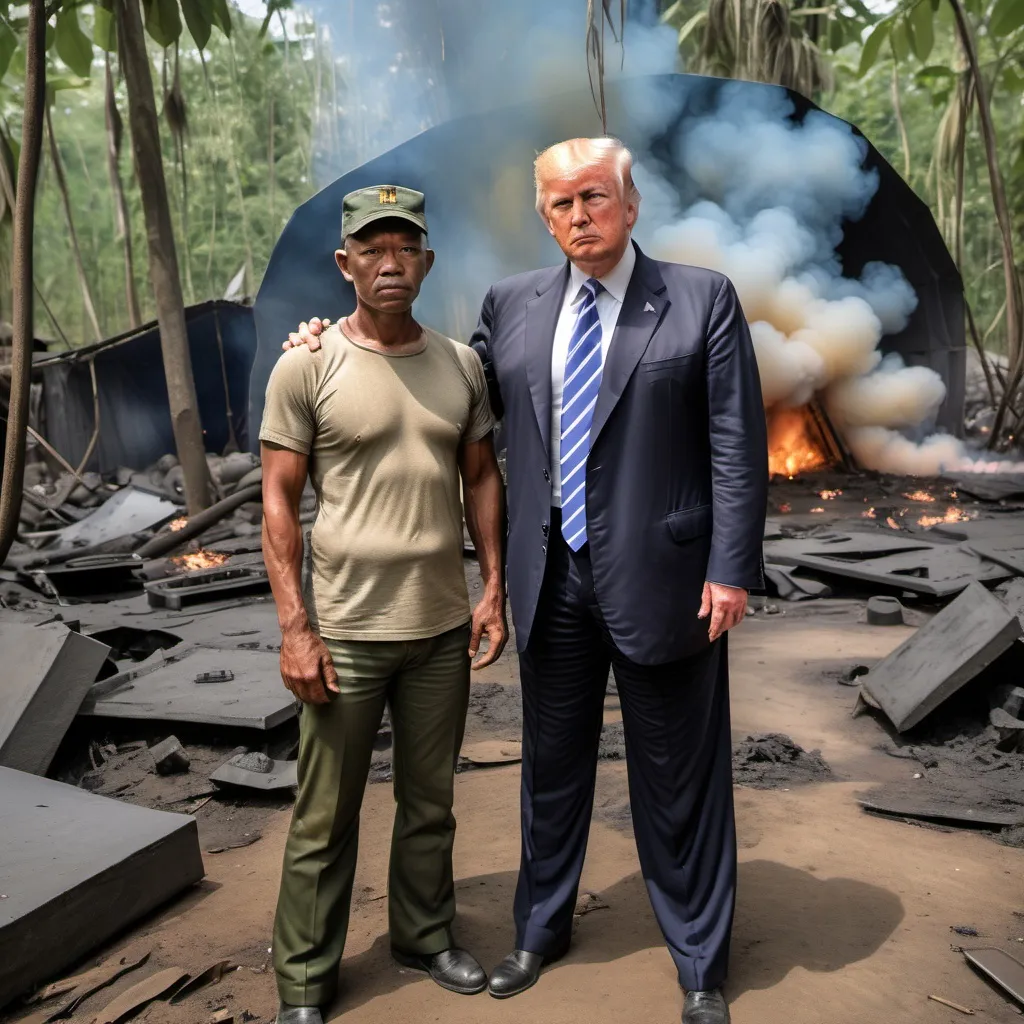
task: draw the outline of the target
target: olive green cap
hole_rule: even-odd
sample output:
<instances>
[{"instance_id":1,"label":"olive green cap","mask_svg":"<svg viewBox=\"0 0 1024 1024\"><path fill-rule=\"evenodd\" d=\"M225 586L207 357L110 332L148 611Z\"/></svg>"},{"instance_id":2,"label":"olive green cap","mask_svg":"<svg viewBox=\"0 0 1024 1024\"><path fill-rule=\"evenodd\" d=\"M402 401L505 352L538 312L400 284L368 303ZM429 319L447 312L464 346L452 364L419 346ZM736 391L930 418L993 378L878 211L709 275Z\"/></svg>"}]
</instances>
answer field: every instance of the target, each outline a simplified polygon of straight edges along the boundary
<instances>
[{"instance_id":1,"label":"olive green cap","mask_svg":"<svg viewBox=\"0 0 1024 1024\"><path fill-rule=\"evenodd\" d=\"M375 221L387 218L396 218L408 221L424 233L428 231L425 215L425 198L423 193L405 187L390 185L380 185L350 192L342 200L342 239L354 234Z\"/></svg>"}]
</instances>

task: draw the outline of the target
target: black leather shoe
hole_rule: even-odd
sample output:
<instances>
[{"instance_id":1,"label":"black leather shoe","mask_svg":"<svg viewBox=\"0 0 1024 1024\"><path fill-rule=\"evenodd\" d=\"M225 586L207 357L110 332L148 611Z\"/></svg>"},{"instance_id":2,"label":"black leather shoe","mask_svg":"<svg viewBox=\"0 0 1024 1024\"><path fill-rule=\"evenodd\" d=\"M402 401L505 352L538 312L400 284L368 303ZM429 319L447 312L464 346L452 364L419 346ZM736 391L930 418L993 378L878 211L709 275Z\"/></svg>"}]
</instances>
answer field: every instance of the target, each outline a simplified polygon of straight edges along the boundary
<instances>
[{"instance_id":1,"label":"black leather shoe","mask_svg":"<svg viewBox=\"0 0 1024 1024\"><path fill-rule=\"evenodd\" d=\"M275 1024L323 1024L323 1019L319 1007L313 1006L296 1006L281 1002Z\"/></svg>"},{"instance_id":2,"label":"black leather shoe","mask_svg":"<svg viewBox=\"0 0 1024 1024\"><path fill-rule=\"evenodd\" d=\"M537 982L542 967L554 962L564 956L568 950L568 943L554 954L546 956L521 950L514 950L492 971L488 986L489 994L496 998L509 998L529 989Z\"/></svg>"},{"instance_id":3,"label":"black leather shoe","mask_svg":"<svg viewBox=\"0 0 1024 1024\"><path fill-rule=\"evenodd\" d=\"M730 1024L731 1018L727 1004L720 990L715 989L706 991L689 991L685 997L682 1018L682 1024Z\"/></svg>"},{"instance_id":4,"label":"black leather shoe","mask_svg":"<svg viewBox=\"0 0 1024 1024\"><path fill-rule=\"evenodd\" d=\"M481 966L471 954L459 948L451 948L439 953L427 955L409 954L393 949L392 954L394 959L403 966L426 973L441 987L454 993L470 995L482 992L487 986L487 977Z\"/></svg>"}]
</instances>

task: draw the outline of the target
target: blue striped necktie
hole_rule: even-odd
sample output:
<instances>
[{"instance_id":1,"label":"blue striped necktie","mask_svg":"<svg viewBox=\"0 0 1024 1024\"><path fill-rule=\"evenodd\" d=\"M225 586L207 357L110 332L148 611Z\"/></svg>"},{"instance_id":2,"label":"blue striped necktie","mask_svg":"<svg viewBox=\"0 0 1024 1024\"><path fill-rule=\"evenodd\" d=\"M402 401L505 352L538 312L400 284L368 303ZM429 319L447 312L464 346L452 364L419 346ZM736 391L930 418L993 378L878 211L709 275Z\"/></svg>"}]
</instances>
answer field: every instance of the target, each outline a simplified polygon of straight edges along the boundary
<instances>
[{"instance_id":1,"label":"blue striped necktie","mask_svg":"<svg viewBox=\"0 0 1024 1024\"><path fill-rule=\"evenodd\" d=\"M582 285L579 308L566 360L561 412L560 467L562 506L561 531L568 545L575 552L587 542L585 475L587 458L590 448L590 430L602 376L602 331L597 306L597 295L605 288L592 277Z\"/></svg>"}]
</instances>

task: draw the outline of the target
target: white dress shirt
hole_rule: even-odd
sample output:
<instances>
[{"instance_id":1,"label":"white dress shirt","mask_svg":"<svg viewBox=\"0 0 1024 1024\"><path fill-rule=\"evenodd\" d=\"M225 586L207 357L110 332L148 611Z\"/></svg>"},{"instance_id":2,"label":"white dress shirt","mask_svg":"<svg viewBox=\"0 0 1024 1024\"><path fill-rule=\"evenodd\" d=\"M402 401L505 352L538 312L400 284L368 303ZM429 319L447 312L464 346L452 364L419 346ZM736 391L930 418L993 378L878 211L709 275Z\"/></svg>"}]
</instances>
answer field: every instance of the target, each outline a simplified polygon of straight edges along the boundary
<instances>
[{"instance_id":1,"label":"white dress shirt","mask_svg":"<svg viewBox=\"0 0 1024 1024\"><path fill-rule=\"evenodd\" d=\"M584 284L588 279L588 275L570 263L570 276L555 329L551 367L551 385L552 389L550 443L550 470L553 507L561 507L560 446L562 401L566 360ZM597 296L596 303L601 326L601 358L603 367L615 331L625 295L636 261L635 249L630 241L620 262L605 276L598 279L605 289Z\"/></svg>"}]
</instances>

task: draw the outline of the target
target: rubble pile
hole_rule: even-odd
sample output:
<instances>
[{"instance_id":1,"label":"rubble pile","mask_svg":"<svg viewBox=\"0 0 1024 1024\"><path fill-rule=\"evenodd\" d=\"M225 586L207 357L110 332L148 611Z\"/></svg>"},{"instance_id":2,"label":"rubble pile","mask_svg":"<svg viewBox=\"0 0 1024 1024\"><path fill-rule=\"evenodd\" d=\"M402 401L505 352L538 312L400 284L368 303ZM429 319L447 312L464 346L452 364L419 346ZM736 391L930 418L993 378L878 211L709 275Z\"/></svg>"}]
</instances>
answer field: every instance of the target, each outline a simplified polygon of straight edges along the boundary
<instances>
[{"instance_id":1,"label":"rubble pile","mask_svg":"<svg viewBox=\"0 0 1024 1024\"><path fill-rule=\"evenodd\" d=\"M749 737L734 746L732 759L734 783L760 789L787 788L801 783L825 781L832 778L832 770L822 756L820 750L806 751L785 734L766 734Z\"/></svg>"}]
</instances>

